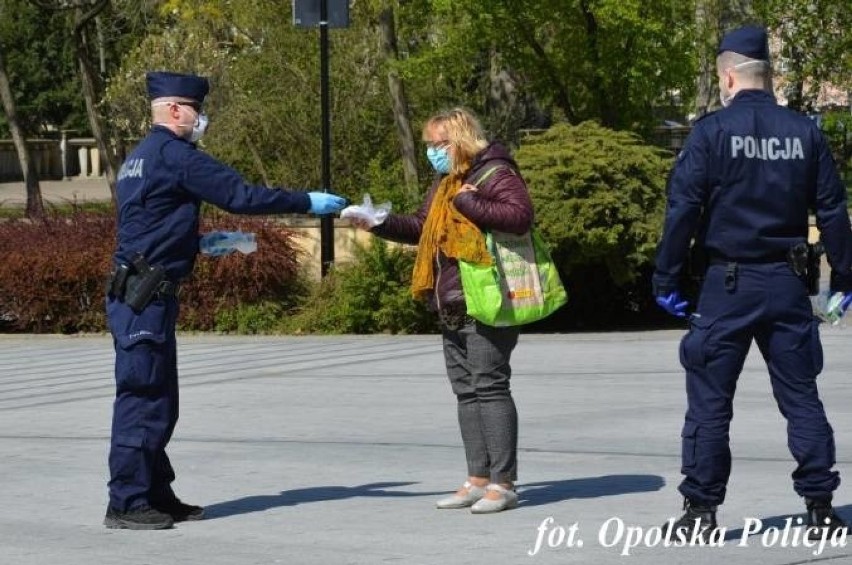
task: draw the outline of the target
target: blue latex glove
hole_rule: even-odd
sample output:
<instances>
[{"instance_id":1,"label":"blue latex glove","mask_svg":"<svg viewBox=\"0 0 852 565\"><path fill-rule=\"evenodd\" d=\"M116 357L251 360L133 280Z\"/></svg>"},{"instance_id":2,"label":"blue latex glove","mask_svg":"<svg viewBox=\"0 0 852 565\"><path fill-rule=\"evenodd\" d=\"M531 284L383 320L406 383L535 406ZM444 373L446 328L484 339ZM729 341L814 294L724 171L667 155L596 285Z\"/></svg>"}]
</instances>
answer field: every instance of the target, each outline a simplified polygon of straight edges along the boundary
<instances>
[{"instance_id":1,"label":"blue latex glove","mask_svg":"<svg viewBox=\"0 0 852 565\"><path fill-rule=\"evenodd\" d=\"M686 317L686 308L688 304L688 301L682 299L678 291L674 291L665 296L656 296L656 303L668 313L677 317Z\"/></svg>"},{"instance_id":2,"label":"blue latex glove","mask_svg":"<svg viewBox=\"0 0 852 565\"><path fill-rule=\"evenodd\" d=\"M323 215L335 213L341 210L347 203L346 199L331 193L319 192L309 192L308 195L310 199L311 205L309 209L309 213L319 215Z\"/></svg>"},{"instance_id":3,"label":"blue latex glove","mask_svg":"<svg viewBox=\"0 0 852 565\"><path fill-rule=\"evenodd\" d=\"M852 302L852 291L844 293L842 300L840 304L840 310L842 316L847 310Z\"/></svg>"}]
</instances>

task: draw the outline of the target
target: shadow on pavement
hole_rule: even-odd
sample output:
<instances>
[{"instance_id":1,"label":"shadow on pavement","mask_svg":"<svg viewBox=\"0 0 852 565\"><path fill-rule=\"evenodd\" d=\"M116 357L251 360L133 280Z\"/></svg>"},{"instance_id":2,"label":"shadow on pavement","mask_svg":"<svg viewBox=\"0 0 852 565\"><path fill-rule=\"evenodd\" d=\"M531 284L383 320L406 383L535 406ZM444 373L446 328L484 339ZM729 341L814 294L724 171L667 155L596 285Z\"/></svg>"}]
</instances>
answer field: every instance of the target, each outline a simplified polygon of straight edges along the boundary
<instances>
[{"instance_id":1,"label":"shadow on pavement","mask_svg":"<svg viewBox=\"0 0 852 565\"><path fill-rule=\"evenodd\" d=\"M391 491L386 489L418 484L414 482L379 482L349 487L345 486L330 486L316 487L283 491L278 494L250 496L238 499L216 503L205 507L205 519L212 519L267 510L274 508L308 503L338 500L360 497L408 497L441 495L447 492L423 492Z\"/></svg>"},{"instance_id":2,"label":"shadow on pavement","mask_svg":"<svg viewBox=\"0 0 852 565\"><path fill-rule=\"evenodd\" d=\"M755 516L754 517L761 521L761 529L749 535L759 535L766 530L770 528L776 528L782 530L786 527L788 519L791 520L790 527L804 526L807 520L805 513L804 502L802 502L802 508L798 511L785 515L762 518ZM852 520L852 505L847 505L834 508L837 513L848 525ZM741 539L743 535L744 527L726 531L725 540ZM720 521L719 526L726 525ZM801 525L797 519L796 518L801 518Z\"/></svg>"},{"instance_id":3,"label":"shadow on pavement","mask_svg":"<svg viewBox=\"0 0 852 565\"><path fill-rule=\"evenodd\" d=\"M593 498L659 490L664 486L665 482L662 477L654 475L607 475L605 476L519 484L520 498L524 507L537 506L572 499Z\"/></svg>"}]
</instances>

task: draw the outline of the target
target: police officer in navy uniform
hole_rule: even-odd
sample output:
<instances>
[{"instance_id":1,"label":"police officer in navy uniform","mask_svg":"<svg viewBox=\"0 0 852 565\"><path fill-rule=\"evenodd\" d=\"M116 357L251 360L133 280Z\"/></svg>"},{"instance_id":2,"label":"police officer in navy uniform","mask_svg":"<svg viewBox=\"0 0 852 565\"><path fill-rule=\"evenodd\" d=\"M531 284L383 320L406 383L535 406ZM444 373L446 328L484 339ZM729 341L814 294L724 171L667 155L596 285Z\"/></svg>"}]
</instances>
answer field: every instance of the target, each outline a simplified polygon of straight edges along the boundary
<instances>
[{"instance_id":1,"label":"police officer in navy uniform","mask_svg":"<svg viewBox=\"0 0 852 565\"><path fill-rule=\"evenodd\" d=\"M832 495L840 481L835 465L835 440L817 391L816 378L822 368L822 348L804 277L792 268L793 250L807 249L808 213L813 210L832 271L832 290L844 292L843 311L852 300L852 240L845 191L825 140L812 120L777 105L771 91L771 71L765 29L748 25L725 34L718 51L717 66L723 108L697 121L671 172L663 237L658 248L652 288L658 304L671 314L685 318L688 302L679 294L691 243L706 256L706 269L696 310L689 316L690 328L680 344L680 360L685 369L688 407L682 432L682 484L685 513L672 528L707 539L716 528L716 507L724 502L730 470L729 428L736 383L753 339L766 361L776 402L788 423L788 446L798 465L792 475L795 491L805 499L811 539L845 526L832 509Z\"/></svg>"},{"instance_id":2,"label":"police officer in navy uniform","mask_svg":"<svg viewBox=\"0 0 852 565\"><path fill-rule=\"evenodd\" d=\"M119 171L117 188L118 240L107 303L107 313L116 353L115 373L116 385L109 464L109 503L104 523L109 528L166 529L176 522L203 518L203 508L181 502L170 487L175 475L165 450L178 420L178 391L175 326L178 310L177 290L181 281L191 273L199 246L199 208L206 201L232 213L251 214L299 213L331 214L345 206L345 198L322 192L294 192L247 184L238 173L195 147L206 127L208 121L202 109L209 88L206 77L162 72L147 73L147 87L152 109L153 128L128 157Z\"/></svg>"}]
</instances>

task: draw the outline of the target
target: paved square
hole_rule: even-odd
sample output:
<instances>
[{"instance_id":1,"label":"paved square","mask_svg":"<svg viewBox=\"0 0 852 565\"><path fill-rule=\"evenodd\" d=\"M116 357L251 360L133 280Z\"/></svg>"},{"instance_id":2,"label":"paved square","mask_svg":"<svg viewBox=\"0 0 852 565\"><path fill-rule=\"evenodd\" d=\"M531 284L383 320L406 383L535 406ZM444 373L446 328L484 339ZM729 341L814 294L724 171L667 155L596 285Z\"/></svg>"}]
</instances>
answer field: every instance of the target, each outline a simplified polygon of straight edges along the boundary
<instances>
[{"instance_id":1,"label":"paved square","mask_svg":"<svg viewBox=\"0 0 852 565\"><path fill-rule=\"evenodd\" d=\"M177 564L515 564L519 563L754 564L852 563L852 547L807 548L769 532L740 541L745 518L754 517L783 528L784 518L804 511L789 479L794 465L786 447L785 423L775 407L763 363L754 347L740 381L732 430L734 464L727 502L718 515L730 532L723 548L666 548L654 543L653 528L679 512L679 451L685 395L677 348L681 330L638 333L523 335L514 354L513 388L520 415L520 509L479 517L465 511L436 511L433 501L462 483L466 470L456 419L455 400L446 379L438 336L240 337L204 335L179 335L182 415L169 451L178 476L174 489L186 501L207 506L209 519L158 532L107 531L101 524L106 503L106 461L113 389L111 338L104 336L0 336L0 565ZM852 482L852 330L823 329L826 368L820 379L821 392L837 436L839 471ZM845 481L836 495L841 514L852 520L852 492ZM574 524L583 547L548 547ZM626 556L621 555L629 529L651 536ZM535 556L539 524L552 517Z\"/></svg>"}]
</instances>

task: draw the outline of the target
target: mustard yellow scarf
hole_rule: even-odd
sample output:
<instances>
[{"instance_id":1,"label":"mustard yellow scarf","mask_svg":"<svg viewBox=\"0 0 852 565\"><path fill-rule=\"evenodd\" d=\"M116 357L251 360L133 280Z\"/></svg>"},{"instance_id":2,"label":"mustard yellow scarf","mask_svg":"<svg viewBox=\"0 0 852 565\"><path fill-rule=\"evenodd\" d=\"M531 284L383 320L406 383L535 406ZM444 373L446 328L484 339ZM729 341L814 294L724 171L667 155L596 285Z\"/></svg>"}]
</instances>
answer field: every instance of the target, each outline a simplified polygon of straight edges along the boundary
<instances>
[{"instance_id":1,"label":"mustard yellow scarf","mask_svg":"<svg viewBox=\"0 0 852 565\"><path fill-rule=\"evenodd\" d=\"M458 211L453 204L453 200L463 184L461 175L447 175L441 182L437 189L422 229L412 276L412 294L419 299L425 299L434 288L435 283L434 268L437 252L441 251L448 257L477 264L490 265L493 260L485 245L485 238L477 226Z\"/></svg>"}]
</instances>

